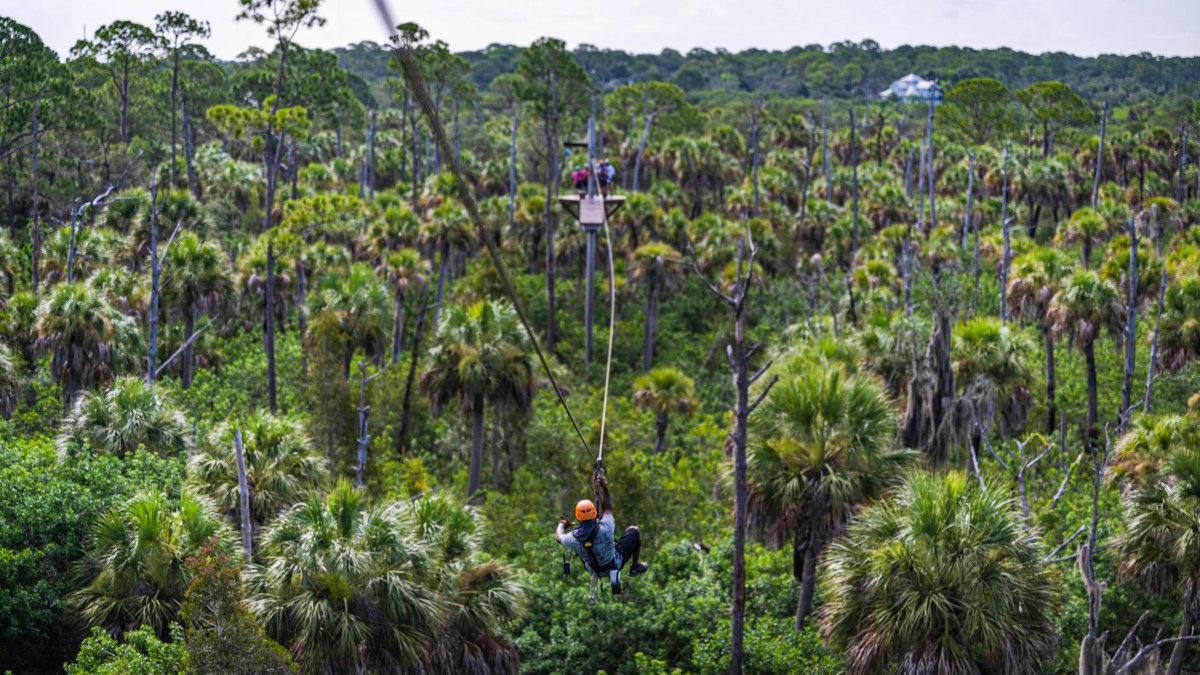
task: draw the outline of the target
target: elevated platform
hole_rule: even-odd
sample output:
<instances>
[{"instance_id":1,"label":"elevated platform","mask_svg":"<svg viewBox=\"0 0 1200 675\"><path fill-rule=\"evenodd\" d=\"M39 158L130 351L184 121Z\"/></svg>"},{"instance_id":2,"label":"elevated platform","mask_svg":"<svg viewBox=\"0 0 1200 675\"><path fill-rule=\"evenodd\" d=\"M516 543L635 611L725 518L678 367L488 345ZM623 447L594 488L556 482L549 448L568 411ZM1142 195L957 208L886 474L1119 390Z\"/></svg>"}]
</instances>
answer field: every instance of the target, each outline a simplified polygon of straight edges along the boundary
<instances>
[{"instance_id":1,"label":"elevated platform","mask_svg":"<svg viewBox=\"0 0 1200 675\"><path fill-rule=\"evenodd\" d=\"M568 195L560 195L559 200L565 210L584 226L599 226L604 224L606 217L611 218L625 202L626 196L620 195L594 196L590 197L572 194Z\"/></svg>"}]
</instances>

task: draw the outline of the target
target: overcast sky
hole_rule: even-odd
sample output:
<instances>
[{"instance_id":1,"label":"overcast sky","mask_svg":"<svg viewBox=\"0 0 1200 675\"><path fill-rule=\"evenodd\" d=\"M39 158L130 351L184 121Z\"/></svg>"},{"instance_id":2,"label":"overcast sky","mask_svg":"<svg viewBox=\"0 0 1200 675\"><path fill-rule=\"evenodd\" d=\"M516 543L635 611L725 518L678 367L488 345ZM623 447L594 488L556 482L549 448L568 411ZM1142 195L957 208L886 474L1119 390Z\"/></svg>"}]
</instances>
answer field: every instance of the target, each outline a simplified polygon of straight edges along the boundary
<instances>
[{"instance_id":1,"label":"overcast sky","mask_svg":"<svg viewBox=\"0 0 1200 675\"><path fill-rule=\"evenodd\" d=\"M606 0L599 2L548 0L390 0L396 21L416 21L456 50L477 49L492 43L527 44L544 35L565 39L570 46L584 43L639 52L657 52L667 46L685 52L694 47L786 49L790 46L872 38L888 49L902 44L957 45L984 48L1005 46L1028 52L1064 51L1080 55L1150 53L1165 55L1200 56L1200 0ZM168 9L184 11L211 22L213 34L206 46L220 58L232 58L250 45L267 46L263 27L233 20L239 10L237 0L1 0L0 13L32 27L62 57L79 38L111 20L126 19L153 25L154 15ZM387 37L370 0L324 0L321 14L329 20L323 28L301 32L297 40L304 46L330 48L364 40L383 42Z\"/></svg>"}]
</instances>

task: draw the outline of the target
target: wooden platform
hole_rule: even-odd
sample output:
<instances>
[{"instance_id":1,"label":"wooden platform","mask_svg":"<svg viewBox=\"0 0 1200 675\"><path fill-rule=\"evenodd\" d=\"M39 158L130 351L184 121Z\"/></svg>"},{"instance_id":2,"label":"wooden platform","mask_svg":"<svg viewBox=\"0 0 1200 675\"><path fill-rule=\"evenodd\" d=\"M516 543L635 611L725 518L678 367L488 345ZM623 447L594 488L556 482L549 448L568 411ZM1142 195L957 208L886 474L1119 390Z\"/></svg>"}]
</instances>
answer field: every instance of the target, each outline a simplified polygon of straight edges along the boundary
<instances>
[{"instance_id":1,"label":"wooden platform","mask_svg":"<svg viewBox=\"0 0 1200 675\"><path fill-rule=\"evenodd\" d=\"M560 195L559 200L564 209L583 225L602 226L606 217L610 218L624 204L626 197L622 195L613 195L588 197L575 194Z\"/></svg>"}]
</instances>

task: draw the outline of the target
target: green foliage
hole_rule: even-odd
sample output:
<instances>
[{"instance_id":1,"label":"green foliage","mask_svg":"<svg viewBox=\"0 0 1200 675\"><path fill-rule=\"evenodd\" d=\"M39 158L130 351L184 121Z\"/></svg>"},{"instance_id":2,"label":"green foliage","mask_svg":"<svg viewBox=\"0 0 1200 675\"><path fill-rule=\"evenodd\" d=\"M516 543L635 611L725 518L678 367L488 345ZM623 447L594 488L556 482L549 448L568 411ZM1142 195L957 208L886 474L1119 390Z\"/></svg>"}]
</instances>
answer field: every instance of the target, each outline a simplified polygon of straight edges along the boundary
<instances>
[{"instance_id":1,"label":"green foliage","mask_svg":"<svg viewBox=\"0 0 1200 675\"><path fill-rule=\"evenodd\" d=\"M976 489L965 474L953 472L939 476L910 474L892 498L864 511L848 530L846 538L832 545L827 560L827 606L822 618L823 635L847 649L849 673L868 673L891 669L909 673L944 667L956 671L1001 669L1010 672L1035 672L1054 647L1055 638L1051 625L1054 610L1052 577L1047 573L1035 537L1029 534L1006 493ZM943 550L955 550L954 557L940 554ZM948 634L946 627L952 625L958 629Z\"/></svg>"},{"instance_id":2,"label":"green foliage","mask_svg":"<svg viewBox=\"0 0 1200 675\"><path fill-rule=\"evenodd\" d=\"M192 581L178 615L184 627L183 640L187 655L185 672L200 675L208 673L225 673L240 675L271 675L296 673L297 669L286 650L266 637L262 628L254 619L243 599L240 568L229 555L210 545L203 548L186 562Z\"/></svg>"},{"instance_id":3,"label":"green foliage","mask_svg":"<svg viewBox=\"0 0 1200 675\"><path fill-rule=\"evenodd\" d=\"M111 634L121 635L145 625L163 635L176 615L191 578L184 562L212 540L223 551L231 550L232 538L212 506L201 498L185 492L176 503L161 491L147 490L112 508L98 518L90 532L88 551L82 570L89 584L71 595L71 603L85 625L102 627Z\"/></svg>"},{"instance_id":4,"label":"green foliage","mask_svg":"<svg viewBox=\"0 0 1200 675\"><path fill-rule=\"evenodd\" d=\"M0 668L18 671L55 669L73 657L78 644L74 623L69 619L66 597L83 585L74 570L81 561L86 537L96 517L113 504L145 485L154 484L177 494L182 476L182 462L174 458L164 459L141 450L120 459L111 455L84 455L60 464L50 442L27 439L16 442L12 428L0 422L0 586L6 590L0 594Z\"/></svg>"},{"instance_id":5,"label":"green foliage","mask_svg":"<svg viewBox=\"0 0 1200 675\"><path fill-rule=\"evenodd\" d=\"M154 631L147 626L126 634L119 642L98 627L93 628L90 637L84 641L75 662L66 664L65 668L67 675L178 675L184 672L188 656L178 624L172 624L173 640L161 641Z\"/></svg>"}]
</instances>

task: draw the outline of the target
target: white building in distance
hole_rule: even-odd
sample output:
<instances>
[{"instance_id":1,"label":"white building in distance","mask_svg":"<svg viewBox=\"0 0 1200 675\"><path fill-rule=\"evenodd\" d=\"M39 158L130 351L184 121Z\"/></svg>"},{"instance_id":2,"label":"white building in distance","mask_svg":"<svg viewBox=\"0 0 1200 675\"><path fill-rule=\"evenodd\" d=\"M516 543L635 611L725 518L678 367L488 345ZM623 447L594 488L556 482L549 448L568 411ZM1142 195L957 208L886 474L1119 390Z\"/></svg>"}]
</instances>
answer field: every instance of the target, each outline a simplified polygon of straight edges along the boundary
<instances>
[{"instance_id":1,"label":"white building in distance","mask_svg":"<svg viewBox=\"0 0 1200 675\"><path fill-rule=\"evenodd\" d=\"M936 103L940 103L944 97L942 90L937 83L925 79L915 74L911 73L892 83L889 87L878 94L878 98L895 100L903 102L927 102L932 99Z\"/></svg>"}]
</instances>

